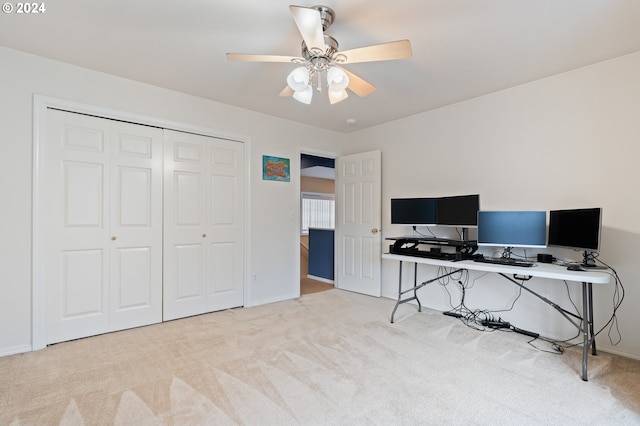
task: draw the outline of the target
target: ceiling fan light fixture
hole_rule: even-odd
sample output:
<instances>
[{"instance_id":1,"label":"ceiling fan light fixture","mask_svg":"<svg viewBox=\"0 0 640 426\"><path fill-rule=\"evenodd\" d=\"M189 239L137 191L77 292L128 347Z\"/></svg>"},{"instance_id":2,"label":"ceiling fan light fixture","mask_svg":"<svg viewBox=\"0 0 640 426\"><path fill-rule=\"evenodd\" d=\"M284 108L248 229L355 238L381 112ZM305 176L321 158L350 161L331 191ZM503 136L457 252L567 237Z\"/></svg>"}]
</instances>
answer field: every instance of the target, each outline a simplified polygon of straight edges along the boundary
<instances>
[{"instance_id":1,"label":"ceiling fan light fixture","mask_svg":"<svg viewBox=\"0 0 640 426\"><path fill-rule=\"evenodd\" d=\"M312 99L313 93L313 89L311 85L307 85L304 89L300 90L296 90L293 95L293 98L302 103L306 104L310 104Z\"/></svg>"},{"instance_id":2,"label":"ceiling fan light fixture","mask_svg":"<svg viewBox=\"0 0 640 426\"><path fill-rule=\"evenodd\" d=\"M334 104L340 102L344 100L348 97L348 94L346 90L335 91L330 89L328 92L328 96L329 98L330 104Z\"/></svg>"},{"instance_id":3,"label":"ceiling fan light fixture","mask_svg":"<svg viewBox=\"0 0 640 426\"><path fill-rule=\"evenodd\" d=\"M310 77L309 72L306 67L298 67L293 70L287 77L287 83L290 88L296 92L304 90L309 87L309 83Z\"/></svg>"},{"instance_id":4,"label":"ceiling fan light fixture","mask_svg":"<svg viewBox=\"0 0 640 426\"><path fill-rule=\"evenodd\" d=\"M333 66L328 69L327 74L327 81L330 91L340 92L345 90L349 84L349 78L345 72L341 69Z\"/></svg>"},{"instance_id":5,"label":"ceiling fan light fixture","mask_svg":"<svg viewBox=\"0 0 640 426\"><path fill-rule=\"evenodd\" d=\"M300 57L269 55L226 53L229 61L260 62L275 62L297 64L295 69L288 74L286 87L280 92L280 96L292 96L297 100L306 104L310 104L314 89L320 93L327 89L331 105L347 98L347 88L360 97L366 97L377 88L341 66L356 63L405 59L412 57L411 46L409 40L401 40L340 51L337 39L324 33L335 19L335 13L330 7L318 5L310 7L290 5L289 10L302 37Z\"/></svg>"}]
</instances>

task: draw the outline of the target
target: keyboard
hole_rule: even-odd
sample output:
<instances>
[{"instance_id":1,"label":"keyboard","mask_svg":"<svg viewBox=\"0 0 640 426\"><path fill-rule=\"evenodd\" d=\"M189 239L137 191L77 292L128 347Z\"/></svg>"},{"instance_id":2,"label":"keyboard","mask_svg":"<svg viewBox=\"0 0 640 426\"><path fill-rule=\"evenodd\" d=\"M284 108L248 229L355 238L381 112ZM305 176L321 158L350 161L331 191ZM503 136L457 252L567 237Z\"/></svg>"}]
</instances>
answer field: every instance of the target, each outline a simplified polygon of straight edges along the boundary
<instances>
[{"instance_id":1,"label":"keyboard","mask_svg":"<svg viewBox=\"0 0 640 426\"><path fill-rule=\"evenodd\" d=\"M474 261L476 262L501 265L523 267L530 267L535 266L533 262L518 260L507 258L475 258Z\"/></svg>"}]
</instances>

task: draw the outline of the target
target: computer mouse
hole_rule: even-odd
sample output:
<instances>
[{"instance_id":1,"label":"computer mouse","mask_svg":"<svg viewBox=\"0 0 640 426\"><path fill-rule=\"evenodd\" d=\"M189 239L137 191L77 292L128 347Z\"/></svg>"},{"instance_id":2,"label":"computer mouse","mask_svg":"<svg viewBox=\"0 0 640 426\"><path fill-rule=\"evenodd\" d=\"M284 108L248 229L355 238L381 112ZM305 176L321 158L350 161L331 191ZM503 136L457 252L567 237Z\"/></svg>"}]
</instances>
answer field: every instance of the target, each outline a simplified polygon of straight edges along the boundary
<instances>
[{"instance_id":1,"label":"computer mouse","mask_svg":"<svg viewBox=\"0 0 640 426\"><path fill-rule=\"evenodd\" d=\"M586 271L586 269L580 265L569 265L567 268L567 270L576 271Z\"/></svg>"}]
</instances>

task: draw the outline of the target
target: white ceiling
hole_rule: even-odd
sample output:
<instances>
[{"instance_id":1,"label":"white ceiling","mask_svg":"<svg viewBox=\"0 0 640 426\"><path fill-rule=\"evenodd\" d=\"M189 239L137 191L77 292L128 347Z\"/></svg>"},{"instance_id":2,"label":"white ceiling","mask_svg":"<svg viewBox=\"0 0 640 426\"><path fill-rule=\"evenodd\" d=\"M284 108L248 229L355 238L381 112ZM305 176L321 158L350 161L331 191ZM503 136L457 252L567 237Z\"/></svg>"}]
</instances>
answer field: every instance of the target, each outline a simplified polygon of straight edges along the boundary
<instances>
[{"instance_id":1,"label":"white ceiling","mask_svg":"<svg viewBox=\"0 0 640 426\"><path fill-rule=\"evenodd\" d=\"M377 91L363 99L352 93L347 100L331 106L324 96L315 96L311 105L303 105L292 99L278 96L293 65L282 63L247 63L226 61L226 52L300 56L301 37L288 9L291 0L57 0L44 2L47 11L36 15L0 14L0 45L279 117L346 133L464 100L640 50L640 0L319 0L336 11L336 19L326 33L337 39L342 50L403 39L411 40L413 57L407 60L353 64L345 67L377 87ZM346 119L355 119L357 124L346 124ZM302 7L319 4L299 2Z\"/></svg>"}]
</instances>

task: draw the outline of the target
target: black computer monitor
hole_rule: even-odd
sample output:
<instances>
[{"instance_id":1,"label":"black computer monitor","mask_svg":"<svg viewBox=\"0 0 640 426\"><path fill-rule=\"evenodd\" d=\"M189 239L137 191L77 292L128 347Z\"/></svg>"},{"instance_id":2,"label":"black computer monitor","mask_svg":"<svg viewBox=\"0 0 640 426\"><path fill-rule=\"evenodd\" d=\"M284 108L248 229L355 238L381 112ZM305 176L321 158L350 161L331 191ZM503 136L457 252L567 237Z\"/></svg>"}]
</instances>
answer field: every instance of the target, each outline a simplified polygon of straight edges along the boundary
<instances>
[{"instance_id":1,"label":"black computer monitor","mask_svg":"<svg viewBox=\"0 0 640 426\"><path fill-rule=\"evenodd\" d=\"M468 228L477 226L477 215L479 208L479 195L468 195L424 198L391 198L391 224L419 226L451 226Z\"/></svg>"},{"instance_id":2,"label":"black computer monitor","mask_svg":"<svg viewBox=\"0 0 640 426\"><path fill-rule=\"evenodd\" d=\"M478 232L478 238L477 242L478 246L497 246L504 247L509 252L511 248L515 247L534 248L545 248L547 243L546 240L547 235L546 228L546 211L479 211L477 220Z\"/></svg>"},{"instance_id":3,"label":"black computer monitor","mask_svg":"<svg viewBox=\"0 0 640 426\"><path fill-rule=\"evenodd\" d=\"M467 227L477 227L477 214L480 208L479 194L472 195L449 196L439 198L437 202L437 221L438 225L446 226Z\"/></svg>"},{"instance_id":4,"label":"black computer monitor","mask_svg":"<svg viewBox=\"0 0 640 426\"><path fill-rule=\"evenodd\" d=\"M391 224L418 226L432 226L437 225L436 210L436 198L393 198L391 201Z\"/></svg>"},{"instance_id":5,"label":"black computer monitor","mask_svg":"<svg viewBox=\"0 0 640 426\"><path fill-rule=\"evenodd\" d=\"M598 252L600 248L602 208L581 208L583 209L551 210L549 213L549 226L548 245L590 252Z\"/></svg>"}]
</instances>

